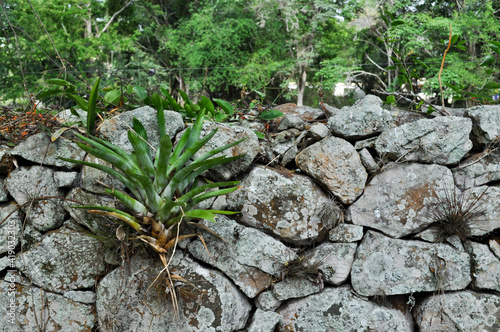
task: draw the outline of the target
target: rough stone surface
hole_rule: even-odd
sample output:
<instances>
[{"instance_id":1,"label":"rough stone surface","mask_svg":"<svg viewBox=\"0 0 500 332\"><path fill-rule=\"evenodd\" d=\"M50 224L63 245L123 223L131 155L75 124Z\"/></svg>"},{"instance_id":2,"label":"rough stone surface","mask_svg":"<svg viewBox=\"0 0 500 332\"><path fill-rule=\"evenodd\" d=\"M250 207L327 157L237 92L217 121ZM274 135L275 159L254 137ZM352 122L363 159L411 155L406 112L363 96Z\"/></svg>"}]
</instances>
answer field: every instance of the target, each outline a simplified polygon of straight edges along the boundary
<instances>
[{"instance_id":1,"label":"rough stone surface","mask_svg":"<svg viewBox=\"0 0 500 332\"><path fill-rule=\"evenodd\" d=\"M254 315L252 323L249 328L247 332L274 332L276 327L280 320L281 316L275 312L269 311L265 311L257 309Z\"/></svg>"},{"instance_id":2,"label":"rough stone surface","mask_svg":"<svg viewBox=\"0 0 500 332\"><path fill-rule=\"evenodd\" d=\"M312 125L308 131L307 132L307 136L311 138L316 141L318 141L325 138L330 135L330 133L327 126L321 123L317 123L317 124Z\"/></svg>"},{"instance_id":3,"label":"rough stone surface","mask_svg":"<svg viewBox=\"0 0 500 332\"><path fill-rule=\"evenodd\" d=\"M472 137L475 142L479 144L487 144L495 141L500 142L500 105L483 105L470 108L465 112L465 116L471 118L474 124L472 132Z\"/></svg>"},{"instance_id":4,"label":"rough stone surface","mask_svg":"<svg viewBox=\"0 0 500 332\"><path fill-rule=\"evenodd\" d=\"M4 202L8 200L8 193L5 188L4 182L4 178L0 177L0 202Z\"/></svg>"},{"instance_id":5,"label":"rough stone surface","mask_svg":"<svg viewBox=\"0 0 500 332\"><path fill-rule=\"evenodd\" d=\"M500 229L500 187L492 187L482 186L466 190L463 194L466 198L467 204L473 203L477 198L481 197L477 204L478 210L483 210L483 215L471 219L468 224L470 228L470 232L472 236L481 236L490 233L497 229Z\"/></svg>"},{"instance_id":6,"label":"rough stone surface","mask_svg":"<svg viewBox=\"0 0 500 332\"><path fill-rule=\"evenodd\" d=\"M54 171L50 168L38 166L22 167L16 169L10 173L10 177L6 181L6 187L9 192L14 198L18 204L22 205L32 201L32 204L27 204L23 206L23 211L27 212L27 218L38 231L47 231L55 228L61 225L64 220L65 213L60 200L54 199L47 199L37 200L37 198L44 197L63 197L63 192L56 184L54 180Z\"/></svg>"},{"instance_id":7,"label":"rough stone surface","mask_svg":"<svg viewBox=\"0 0 500 332\"><path fill-rule=\"evenodd\" d=\"M18 284L14 284L15 297L12 297L8 292L13 290L9 288L10 283L0 279L0 306L6 310L11 299L15 300L14 322L10 320L11 317L4 312L0 321L0 331L10 332L31 331L39 331L41 326L46 331L92 331L96 324L96 320L95 311L91 305L75 302L58 294L47 292L40 288Z\"/></svg>"},{"instance_id":8,"label":"rough stone surface","mask_svg":"<svg viewBox=\"0 0 500 332\"><path fill-rule=\"evenodd\" d=\"M354 146L356 150L361 150L367 148L365 149L371 148L373 147L377 138L378 137L374 137L363 140L357 140Z\"/></svg>"},{"instance_id":9,"label":"rough stone surface","mask_svg":"<svg viewBox=\"0 0 500 332\"><path fill-rule=\"evenodd\" d=\"M363 236L363 227L358 225L347 224L341 223L329 232L329 240L333 242L339 242L344 243L355 242L361 240Z\"/></svg>"},{"instance_id":10,"label":"rough stone surface","mask_svg":"<svg viewBox=\"0 0 500 332\"><path fill-rule=\"evenodd\" d=\"M277 311L282 317L279 327L279 331L383 331L411 331L411 324L400 311L391 307L380 306L355 296L349 287L344 286L336 288L326 288L320 293L316 294L300 299L289 301Z\"/></svg>"},{"instance_id":11,"label":"rough stone surface","mask_svg":"<svg viewBox=\"0 0 500 332\"><path fill-rule=\"evenodd\" d=\"M308 147L298 154L296 158L296 163L299 168L307 174L328 188L334 196L344 203L349 204L351 203L362 194L367 178L367 173L361 163L360 157L352 145L348 142L340 138L334 137L328 137Z\"/></svg>"},{"instance_id":12,"label":"rough stone surface","mask_svg":"<svg viewBox=\"0 0 500 332\"><path fill-rule=\"evenodd\" d=\"M71 172L57 171L55 172L54 173L54 179L56 186L60 188L69 187L74 187L76 184L79 174L78 172Z\"/></svg>"},{"instance_id":13,"label":"rough stone surface","mask_svg":"<svg viewBox=\"0 0 500 332\"><path fill-rule=\"evenodd\" d=\"M489 245L490 249L499 260L500 258L500 243L493 239L489 241Z\"/></svg>"},{"instance_id":14,"label":"rough stone surface","mask_svg":"<svg viewBox=\"0 0 500 332\"><path fill-rule=\"evenodd\" d=\"M294 298L299 298L319 292L323 289L323 285L321 283L317 283L307 279L295 277L290 277L278 282L273 285L273 292L276 297L279 301L283 301Z\"/></svg>"},{"instance_id":15,"label":"rough stone surface","mask_svg":"<svg viewBox=\"0 0 500 332\"><path fill-rule=\"evenodd\" d=\"M144 106L132 111L122 113L110 119L104 121L100 128L100 134L110 142L129 153L133 152L132 146L128 140L128 131L132 127L133 117L136 117L143 125L147 132L149 142L154 148L158 147L160 138L158 132L157 114L156 110L148 106ZM182 117L179 113L172 111L165 111L166 134L173 140L177 133L184 128Z\"/></svg>"},{"instance_id":16,"label":"rough stone surface","mask_svg":"<svg viewBox=\"0 0 500 332\"><path fill-rule=\"evenodd\" d=\"M317 108L306 106L298 106L292 103L284 104L273 108L280 111L285 115L296 115L300 117L304 121L311 121L319 119L325 116L325 112ZM282 119L276 119L279 121Z\"/></svg>"},{"instance_id":17,"label":"rough stone surface","mask_svg":"<svg viewBox=\"0 0 500 332\"><path fill-rule=\"evenodd\" d=\"M452 170L457 186L461 189L466 189L500 180L500 150L496 150L487 155L483 153L476 154L465 160L458 166Z\"/></svg>"},{"instance_id":18,"label":"rough stone surface","mask_svg":"<svg viewBox=\"0 0 500 332\"><path fill-rule=\"evenodd\" d=\"M224 124L205 122L200 137L204 137L214 129L218 128L218 132L213 136L211 140L195 154L194 159L207 152L233 142L242 138L247 137L247 139L239 144L231 148L224 151L223 154L228 157L243 155L239 159L229 163L217 166L211 169L209 173L214 179L226 181L234 177L248 169L259 152L260 148L257 136L252 130L244 127L236 126L231 126Z\"/></svg>"},{"instance_id":19,"label":"rough stone surface","mask_svg":"<svg viewBox=\"0 0 500 332\"><path fill-rule=\"evenodd\" d=\"M326 234L336 221L333 215L325 215L326 208L330 205L331 201L318 185L304 175L298 175L287 170L276 169L260 166L256 166L240 184L241 188L227 196L227 208L234 211L242 211L236 217L246 225L269 232L286 241L297 244L306 244L311 243Z\"/></svg>"},{"instance_id":20,"label":"rough stone surface","mask_svg":"<svg viewBox=\"0 0 500 332\"><path fill-rule=\"evenodd\" d=\"M285 115L280 122L277 128L278 132L279 131L285 130L291 128L295 128L300 130L304 129L306 125L305 123L300 116L296 115Z\"/></svg>"},{"instance_id":21,"label":"rough stone surface","mask_svg":"<svg viewBox=\"0 0 500 332\"><path fill-rule=\"evenodd\" d=\"M76 108L75 109L78 116L74 115L71 111L70 109L62 110L64 111L59 112L56 116L60 123L65 124L72 124L80 122L83 124L87 124L87 112L83 111L82 109Z\"/></svg>"},{"instance_id":22,"label":"rough stone surface","mask_svg":"<svg viewBox=\"0 0 500 332\"><path fill-rule=\"evenodd\" d=\"M355 254L357 245L354 243L330 243L326 242L319 245L315 248L310 250L305 253L306 261L309 266L314 265L318 265L318 268L321 272L324 281L331 284L339 285L346 281L349 275Z\"/></svg>"},{"instance_id":23,"label":"rough stone surface","mask_svg":"<svg viewBox=\"0 0 500 332\"><path fill-rule=\"evenodd\" d=\"M268 290L270 291L265 291L260 293L255 299L255 303L257 307L258 308L267 311L275 311L281 305L281 301L278 300L272 291Z\"/></svg>"},{"instance_id":24,"label":"rough stone surface","mask_svg":"<svg viewBox=\"0 0 500 332\"><path fill-rule=\"evenodd\" d=\"M83 166L81 173L81 188L94 193L101 194L105 194L105 189L107 185L110 188L114 188L122 190L126 187L122 183L110 175L100 170L87 166ZM89 162L107 166L112 168L112 165L106 162L91 155L87 155L85 159L86 162Z\"/></svg>"},{"instance_id":25,"label":"rough stone surface","mask_svg":"<svg viewBox=\"0 0 500 332\"><path fill-rule=\"evenodd\" d=\"M82 233L65 228L61 228L53 232L45 234L42 241L33 246L30 250L24 252L18 255L16 259L16 267L26 275L29 276L34 284L47 290L59 293L69 290L75 290L85 288L94 287L96 276L104 272L105 267L102 255L99 253L103 250L102 244L95 239L88 236Z\"/></svg>"},{"instance_id":26,"label":"rough stone surface","mask_svg":"<svg viewBox=\"0 0 500 332\"><path fill-rule=\"evenodd\" d=\"M251 307L245 296L225 277L219 272L202 267L187 257L182 257L182 253L176 252L170 264L170 269L189 283L175 282L178 291L182 291L178 297L178 310L179 318L175 316L170 294L166 293L166 273L160 274L159 281L155 281L163 267L159 260L139 255L132 257L129 266L120 267L111 272L99 283L97 291L97 308L99 324L101 331L170 331L174 332L185 331L231 331L243 329L248 319ZM130 274L126 273L130 267Z\"/></svg>"},{"instance_id":27,"label":"rough stone surface","mask_svg":"<svg viewBox=\"0 0 500 332\"><path fill-rule=\"evenodd\" d=\"M439 295L428 296L421 304L417 305L414 309L415 320L421 331L476 331L495 332L500 330L500 296L491 294L479 293L468 290L464 291L454 292Z\"/></svg>"},{"instance_id":28,"label":"rough stone surface","mask_svg":"<svg viewBox=\"0 0 500 332\"><path fill-rule=\"evenodd\" d=\"M469 134L472 128L472 122L469 118L451 117L439 117L432 119L424 119L402 125L398 127L384 131L377 139L375 143L375 148L381 156L385 155L394 160L409 161L414 161L447 165L458 163L463 157L473 146L472 142L469 138Z\"/></svg>"},{"instance_id":29,"label":"rough stone surface","mask_svg":"<svg viewBox=\"0 0 500 332\"><path fill-rule=\"evenodd\" d=\"M472 262L473 279L472 284L474 288L488 290L500 291L500 260L492 253L487 245L474 242L468 241L465 246L472 258Z\"/></svg>"},{"instance_id":30,"label":"rough stone surface","mask_svg":"<svg viewBox=\"0 0 500 332\"><path fill-rule=\"evenodd\" d=\"M75 302L79 302L89 304L94 304L96 301L96 295L94 292L90 291L67 291L63 293L63 296Z\"/></svg>"},{"instance_id":31,"label":"rough stone surface","mask_svg":"<svg viewBox=\"0 0 500 332\"><path fill-rule=\"evenodd\" d=\"M380 171L380 167L375 160L368 150L364 147L359 153L360 158L363 165L367 170L368 172L373 173Z\"/></svg>"},{"instance_id":32,"label":"rough stone surface","mask_svg":"<svg viewBox=\"0 0 500 332\"><path fill-rule=\"evenodd\" d=\"M379 97L372 95L367 95L366 97L358 101L352 106L347 106L334 113L328 120L328 129L336 136L351 139L362 139L381 132L389 128L392 122L392 117L390 112L380 107L383 103Z\"/></svg>"},{"instance_id":33,"label":"rough stone surface","mask_svg":"<svg viewBox=\"0 0 500 332\"><path fill-rule=\"evenodd\" d=\"M61 157L72 159L81 160L85 157L85 151L81 150L77 145L70 140L64 137L59 137L56 141L52 142L49 136L46 133L42 132L27 138L9 152L14 156L19 156L25 159L38 164L48 165L60 167L73 168L78 167L77 165L58 159Z\"/></svg>"},{"instance_id":34,"label":"rough stone surface","mask_svg":"<svg viewBox=\"0 0 500 332\"><path fill-rule=\"evenodd\" d=\"M388 168L383 172L374 176L361 198L348 208L354 224L370 227L381 231L393 237L402 237L422 230L433 222L428 211L435 202L434 194L442 196L445 189L454 190L454 181L450 170L444 166L436 165L426 165L413 163L398 164Z\"/></svg>"},{"instance_id":35,"label":"rough stone surface","mask_svg":"<svg viewBox=\"0 0 500 332\"><path fill-rule=\"evenodd\" d=\"M116 223L115 221L101 215L88 213L87 210L83 209L71 208L75 205L98 205L118 208L114 199L109 197L97 195L86 191L80 188L73 188L68 194L63 206L73 219L78 223L90 229L95 234L108 234L110 230L115 228Z\"/></svg>"},{"instance_id":36,"label":"rough stone surface","mask_svg":"<svg viewBox=\"0 0 500 332\"><path fill-rule=\"evenodd\" d=\"M445 290L460 290L466 288L471 281L470 270L470 258L468 254L445 244L433 244L417 241L392 239L374 231L368 231L358 248L351 272L351 281L353 289L359 294L364 296L406 294L417 292Z\"/></svg>"},{"instance_id":37,"label":"rough stone surface","mask_svg":"<svg viewBox=\"0 0 500 332\"><path fill-rule=\"evenodd\" d=\"M216 267L226 274L248 297L253 298L272 284L273 278L279 277L283 265L289 260L293 260L296 256L295 252L270 236L252 228L243 226L222 215L217 218L217 222L200 221L226 241L220 240L209 234L204 234L207 249L200 240L191 242L188 246L188 250L197 258Z\"/></svg>"},{"instance_id":38,"label":"rough stone surface","mask_svg":"<svg viewBox=\"0 0 500 332\"><path fill-rule=\"evenodd\" d=\"M9 251L14 251L18 244L21 239L22 229L22 224L17 208L16 204L10 204L6 205L0 206L0 222L4 222L0 226L0 255Z\"/></svg>"}]
</instances>

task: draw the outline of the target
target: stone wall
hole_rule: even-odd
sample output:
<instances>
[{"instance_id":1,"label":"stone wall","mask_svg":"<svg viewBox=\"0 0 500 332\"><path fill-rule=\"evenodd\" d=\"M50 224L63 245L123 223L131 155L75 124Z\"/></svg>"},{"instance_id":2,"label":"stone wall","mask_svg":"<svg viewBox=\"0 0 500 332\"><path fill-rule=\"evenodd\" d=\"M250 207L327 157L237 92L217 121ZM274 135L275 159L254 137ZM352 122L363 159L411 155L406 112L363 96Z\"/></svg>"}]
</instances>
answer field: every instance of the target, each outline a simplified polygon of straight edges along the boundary
<instances>
[{"instance_id":1,"label":"stone wall","mask_svg":"<svg viewBox=\"0 0 500 332\"><path fill-rule=\"evenodd\" d=\"M167 276L160 261L139 246L125 246L123 230L113 221L71 207L79 204L121 207L103 191L104 185L121 189L121 184L100 171L63 162L58 157L97 162L74 144L69 130L53 142L44 132L28 138L14 148L1 147L0 218L4 221L0 228L0 307L5 311L0 326L2 331L345 331L500 331L500 106L480 106L465 110L452 110L455 116L430 116L398 109L384 109L380 98L369 95L351 107L319 109L282 105L284 115L266 140L258 140L253 130L266 130L260 121L243 120L231 125L205 123L204 133L217 126L220 130L210 143L212 148L247 135L249 139L226 153L246 155L237 162L216 168L205 176L214 180L240 179L240 190L211 201L205 207L242 211L233 217L219 216L217 222L200 221L219 236L203 231L204 244L199 238L181 242L169 261L170 283L175 285L175 292L167 288ZM156 133L155 110L145 107L116 116L102 124L99 135L129 151L125 133L135 115L151 133ZM185 127L180 114L166 111L167 134L175 138ZM158 145L158 137L152 137L153 147Z\"/></svg>"}]
</instances>

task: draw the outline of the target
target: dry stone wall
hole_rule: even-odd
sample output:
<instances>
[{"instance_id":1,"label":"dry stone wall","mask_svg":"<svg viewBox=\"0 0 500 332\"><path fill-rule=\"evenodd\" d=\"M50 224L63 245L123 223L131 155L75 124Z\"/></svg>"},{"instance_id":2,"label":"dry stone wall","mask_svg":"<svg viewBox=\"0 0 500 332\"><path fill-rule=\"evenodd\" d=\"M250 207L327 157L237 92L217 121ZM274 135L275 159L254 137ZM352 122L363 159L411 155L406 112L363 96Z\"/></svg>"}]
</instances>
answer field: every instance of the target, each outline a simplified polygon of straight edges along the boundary
<instances>
[{"instance_id":1,"label":"dry stone wall","mask_svg":"<svg viewBox=\"0 0 500 332\"><path fill-rule=\"evenodd\" d=\"M449 117L433 116L385 107L379 97L369 95L350 107L317 109L283 104L284 117L274 123L275 129L266 140L258 140L253 130L263 127L255 120L224 124L204 124L204 132L219 127L209 148L218 147L246 136L246 142L225 152L230 155L245 154L244 158L204 174L208 180L238 179L242 188L203 207L242 211L236 216L219 216L216 223L201 220L204 243L198 238L182 242L169 260L170 280L176 290L167 287L167 276L159 259L139 246L128 257L123 250L123 234L114 221L71 207L82 203L124 208L104 193L103 185L121 189L121 184L100 171L63 162L58 157L97 162L74 144L69 130L53 142L44 132L30 137L14 148L0 147L0 276L1 331L319 331L500 331L500 106L478 106ZM135 115L151 134L153 147L158 145L156 114L153 108L143 107L103 122L99 135L129 151L126 133ZM175 139L186 127L178 113L166 111L167 133Z\"/></svg>"}]
</instances>

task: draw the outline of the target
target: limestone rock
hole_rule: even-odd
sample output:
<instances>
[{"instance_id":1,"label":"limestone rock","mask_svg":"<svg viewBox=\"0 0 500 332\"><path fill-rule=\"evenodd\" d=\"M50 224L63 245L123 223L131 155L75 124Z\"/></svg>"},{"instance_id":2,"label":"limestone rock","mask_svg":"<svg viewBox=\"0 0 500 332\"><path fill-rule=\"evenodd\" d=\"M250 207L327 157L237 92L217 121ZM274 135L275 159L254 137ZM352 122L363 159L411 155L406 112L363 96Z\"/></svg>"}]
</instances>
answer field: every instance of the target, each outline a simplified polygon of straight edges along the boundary
<instances>
[{"instance_id":1,"label":"limestone rock","mask_svg":"<svg viewBox=\"0 0 500 332\"><path fill-rule=\"evenodd\" d=\"M0 279L0 304L5 311L0 321L0 331L10 332L25 331L39 331L42 325L44 331L91 331L95 328L96 320L95 311L91 305L75 302L58 294L47 292L37 287L14 284L15 289L9 289L10 283ZM12 321L7 310L11 299L15 299L13 313L14 318ZM15 297L9 295L9 291L15 291Z\"/></svg>"},{"instance_id":2,"label":"limestone rock","mask_svg":"<svg viewBox=\"0 0 500 332\"><path fill-rule=\"evenodd\" d=\"M354 224L377 229L393 237L402 237L422 230L433 222L428 211L435 202L434 194L441 196L445 190L454 190L454 181L450 170L444 166L436 165L426 165L413 163L397 164L374 176L372 180L366 188L363 196L348 208Z\"/></svg>"},{"instance_id":3,"label":"limestone rock","mask_svg":"<svg viewBox=\"0 0 500 332\"><path fill-rule=\"evenodd\" d=\"M185 279L188 283L174 282L178 292L178 318L176 316L167 286L165 272L159 273L164 268L159 259L147 257L143 254L137 255L130 259L130 264L116 269L110 273L99 283L97 291L97 308L100 331L164 331L168 332L191 331L229 331L240 330L245 326L248 319L251 307L247 299L222 273L207 269L194 262L177 251L169 265L170 271ZM127 273L129 267L131 274ZM160 275L159 280L154 281Z\"/></svg>"},{"instance_id":4,"label":"limestone rock","mask_svg":"<svg viewBox=\"0 0 500 332\"><path fill-rule=\"evenodd\" d=\"M96 276L104 272L105 267L102 255L100 253L103 249L101 243L85 234L68 229L63 227L53 232L45 234L42 241L33 246L29 250L22 253L16 258L16 267L32 279L33 284L50 291L58 293L62 293L68 290L74 290L93 287L95 283Z\"/></svg>"},{"instance_id":5,"label":"limestone rock","mask_svg":"<svg viewBox=\"0 0 500 332\"><path fill-rule=\"evenodd\" d=\"M308 147L298 154L296 158L296 164L300 169L322 184L330 190L332 194L342 202L348 204L354 202L363 192L367 178L367 173L361 163L359 155L350 143L340 138L334 137L328 137Z\"/></svg>"},{"instance_id":6,"label":"limestone rock","mask_svg":"<svg viewBox=\"0 0 500 332\"><path fill-rule=\"evenodd\" d=\"M317 108L306 106L297 106L293 103L290 103L277 106L274 109L281 111L285 115L296 115L300 117L304 121L311 121L319 119L325 116L325 112ZM282 119L278 119L277 118L278 122Z\"/></svg>"},{"instance_id":7,"label":"limestone rock","mask_svg":"<svg viewBox=\"0 0 500 332\"><path fill-rule=\"evenodd\" d=\"M411 331L411 322L398 310L391 307L380 306L368 301L353 295L351 289L346 286L334 288L326 288L320 293L288 302L277 311L282 317L278 331Z\"/></svg>"},{"instance_id":8,"label":"limestone rock","mask_svg":"<svg viewBox=\"0 0 500 332\"><path fill-rule=\"evenodd\" d=\"M363 165L366 169L367 171L371 173L375 173L379 171L380 167L368 150L364 147L359 153L360 158Z\"/></svg>"},{"instance_id":9,"label":"limestone rock","mask_svg":"<svg viewBox=\"0 0 500 332\"><path fill-rule=\"evenodd\" d=\"M126 187L122 183L110 175L100 170L87 166L83 166L81 173L81 187L87 191L94 193L101 194L105 194L105 190L106 186L110 188L114 188L122 190ZM102 165L114 168L112 166L112 165L96 157L91 155L87 155L84 161Z\"/></svg>"},{"instance_id":10,"label":"limestone rock","mask_svg":"<svg viewBox=\"0 0 500 332\"><path fill-rule=\"evenodd\" d=\"M4 178L2 177L0 177L0 202L4 202L8 200L8 193L5 188L4 182Z\"/></svg>"},{"instance_id":11,"label":"limestone rock","mask_svg":"<svg viewBox=\"0 0 500 332\"><path fill-rule=\"evenodd\" d=\"M500 105L482 105L467 109L464 116L471 118L474 124L472 132L472 137L475 142L479 144L486 144L494 142L500 142Z\"/></svg>"},{"instance_id":12,"label":"limestone rock","mask_svg":"<svg viewBox=\"0 0 500 332\"><path fill-rule=\"evenodd\" d=\"M379 97L372 95L367 95L366 97L357 101L352 107L344 107L330 117L328 121L328 127L334 135L349 139L362 139L381 132L391 127L392 117L390 112L381 108L383 102Z\"/></svg>"},{"instance_id":13,"label":"limestone rock","mask_svg":"<svg viewBox=\"0 0 500 332\"><path fill-rule=\"evenodd\" d=\"M223 154L228 157L243 155L239 159L229 163L217 166L209 170L209 174L215 179L225 181L235 177L249 168L255 158L260 151L260 146L256 134L251 130L247 128L238 126L231 126L224 124L205 122L200 137L204 137L214 129L218 128L218 132L195 154L194 158L200 157L203 154L212 150L233 142L242 138L247 137L247 139L239 144L231 148L224 151Z\"/></svg>"},{"instance_id":14,"label":"limestone rock","mask_svg":"<svg viewBox=\"0 0 500 332\"><path fill-rule=\"evenodd\" d=\"M433 119L424 119L402 125L398 127L384 131L377 139L375 143L375 148L381 156L386 155L393 160L410 161L414 161L447 165L458 163L463 157L472 147L472 141L468 138L472 127L472 122L469 118L453 117L438 117Z\"/></svg>"},{"instance_id":15,"label":"limestone rock","mask_svg":"<svg viewBox=\"0 0 500 332\"><path fill-rule=\"evenodd\" d=\"M128 131L132 127L133 121L133 117L136 117L142 124L146 130L149 142L154 148L158 147L160 138L158 132L157 111L151 107L145 106L131 111L125 112L103 122L100 128L100 135L111 143L119 147L128 153L132 153L133 149L132 146L128 140ZM182 117L178 112L170 111L165 111L166 135L167 133L173 141L176 134L177 133L184 128L184 125Z\"/></svg>"},{"instance_id":16,"label":"limestone rock","mask_svg":"<svg viewBox=\"0 0 500 332\"><path fill-rule=\"evenodd\" d=\"M327 242L319 245L315 248L308 251L304 254L306 264L310 266L317 265L325 282L336 285L339 285L346 281L350 273L351 268L356 250L357 245L353 243L331 243Z\"/></svg>"},{"instance_id":17,"label":"limestone rock","mask_svg":"<svg viewBox=\"0 0 500 332\"><path fill-rule=\"evenodd\" d=\"M329 240L333 242L337 242L346 243L360 241L363 237L363 228L362 226L342 223L330 231Z\"/></svg>"},{"instance_id":18,"label":"limestone rock","mask_svg":"<svg viewBox=\"0 0 500 332\"><path fill-rule=\"evenodd\" d=\"M476 154L465 160L458 166L452 170L457 186L461 189L466 189L500 180L500 151L496 150L487 155L483 153Z\"/></svg>"},{"instance_id":19,"label":"limestone rock","mask_svg":"<svg viewBox=\"0 0 500 332\"><path fill-rule=\"evenodd\" d=\"M500 243L492 239L492 240L489 241L489 247L490 249L499 260L500 258Z\"/></svg>"},{"instance_id":20,"label":"limestone rock","mask_svg":"<svg viewBox=\"0 0 500 332\"><path fill-rule=\"evenodd\" d=\"M75 302L77 302L89 304L94 304L96 300L96 295L94 292L90 291L75 291L71 290L73 291L67 291L63 293L63 296Z\"/></svg>"},{"instance_id":21,"label":"limestone rock","mask_svg":"<svg viewBox=\"0 0 500 332\"><path fill-rule=\"evenodd\" d=\"M279 301L283 301L294 298L299 298L319 292L323 289L323 285L321 283L317 283L307 279L295 277L290 277L278 282L273 285L273 293Z\"/></svg>"},{"instance_id":22,"label":"limestone rock","mask_svg":"<svg viewBox=\"0 0 500 332\"><path fill-rule=\"evenodd\" d=\"M321 123L317 123L313 125L307 131L307 137L308 137L314 140L315 142L325 138L330 135L331 135L329 131L327 126Z\"/></svg>"},{"instance_id":23,"label":"limestone rock","mask_svg":"<svg viewBox=\"0 0 500 332\"><path fill-rule=\"evenodd\" d=\"M274 332L276 326L279 322L281 318L280 314L270 311L265 311L257 309L254 315L253 321L248 330L248 332Z\"/></svg>"},{"instance_id":24,"label":"limestone rock","mask_svg":"<svg viewBox=\"0 0 500 332\"><path fill-rule=\"evenodd\" d=\"M271 285L273 279L280 276L282 266L289 260L293 260L296 256L295 252L270 236L252 228L243 226L220 214L216 223L205 221L200 222L210 228L225 241L220 240L209 234L204 234L207 249L200 240L189 243L188 249L194 257L214 266L226 274L248 297L252 298Z\"/></svg>"},{"instance_id":25,"label":"limestone rock","mask_svg":"<svg viewBox=\"0 0 500 332\"><path fill-rule=\"evenodd\" d=\"M500 229L500 187L494 187L480 186L482 187L477 187L464 191L463 195L465 195L467 202L464 204L469 204L473 203L475 199L481 197L477 205L477 209L484 211L481 215L475 218L472 218L469 222L470 234L473 236L481 236L490 233L497 229Z\"/></svg>"},{"instance_id":26,"label":"limestone rock","mask_svg":"<svg viewBox=\"0 0 500 332\"><path fill-rule=\"evenodd\" d=\"M406 294L418 292L445 290L458 290L466 288L471 281L470 270L470 258L468 254L445 244L432 244L419 241L393 239L373 231L368 231L358 248L351 272L351 281L353 289L359 294L364 296Z\"/></svg>"},{"instance_id":27,"label":"limestone rock","mask_svg":"<svg viewBox=\"0 0 500 332\"><path fill-rule=\"evenodd\" d=\"M4 221L0 226L0 255L9 251L14 251L18 244L21 239L22 231L22 222L21 220L15 204L10 204L8 205L0 206L0 222Z\"/></svg>"},{"instance_id":28,"label":"limestone rock","mask_svg":"<svg viewBox=\"0 0 500 332\"><path fill-rule=\"evenodd\" d=\"M83 160L86 152L81 149L73 142L65 137L60 137L52 143L49 136L46 133L42 132L24 139L21 143L11 150L10 154L13 156L18 156L35 163L46 165L69 168L79 167L78 165L58 159L61 157L78 160ZM72 137L70 134L68 137Z\"/></svg>"},{"instance_id":29,"label":"limestone rock","mask_svg":"<svg viewBox=\"0 0 500 332\"><path fill-rule=\"evenodd\" d=\"M100 215L88 213L86 209L71 208L75 205L98 205L118 208L116 201L114 198L104 196L100 196L86 191L81 188L73 188L67 195L67 199L64 203L64 208L76 222L86 227L94 233L102 235L105 234L113 233L117 226L116 221Z\"/></svg>"},{"instance_id":30,"label":"limestone rock","mask_svg":"<svg viewBox=\"0 0 500 332\"><path fill-rule=\"evenodd\" d=\"M482 244L470 241L468 241L465 246L472 258L473 281L472 284L473 288L488 290L500 291L500 260L492 253L487 245Z\"/></svg>"},{"instance_id":31,"label":"limestone rock","mask_svg":"<svg viewBox=\"0 0 500 332\"><path fill-rule=\"evenodd\" d=\"M39 166L34 166L30 167L21 167L16 169L10 173L10 177L6 181L6 187L9 192L14 198L18 204L22 205L26 203L33 202L23 206L23 211L27 212L27 217L35 228L40 231L47 231L55 228L61 225L64 220L65 213L63 208L61 202L54 198L38 200L41 197L63 197L63 192L56 184L54 180L54 171L50 168Z\"/></svg>"},{"instance_id":32,"label":"limestone rock","mask_svg":"<svg viewBox=\"0 0 500 332\"><path fill-rule=\"evenodd\" d=\"M281 305L281 301L279 301L271 290L267 290L269 291L264 291L259 294L255 299L255 303L258 309L264 310L267 311L275 311Z\"/></svg>"},{"instance_id":33,"label":"limestone rock","mask_svg":"<svg viewBox=\"0 0 500 332\"><path fill-rule=\"evenodd\" d=\"M55 171L54 174L54 179L56 186L60 188L71 187L75 186L78 178L79 174L78 172L73 172Z\"/></svg>"},{"instance_id":34,"label":"limestone rock","mask_svg":"<svg viewBox=\"0 0 500 332\"><path fill-rule=\"evenodd\" d=\"M306 125L305 123L300 116L296 115L285 115L281 120L277 128L278 131L286 130L291 128L295 128L300 130L304 129Z\"/></svg>"},{"instance_id":35,"label":"limestone rock","mask_svg":"<svg viewBox=\"0 0 500 332\"><path fill-rule=\"evenodd\" d=\"M478 331L495 332L500 330L500 296L492 294L479 293L468 290L429 296L421 303L415 307L414 312L416 322L421 331Z\"/></svg>"},{"instance_id":36,"label":"limestone rock","mask_svg":"<svg viewBox=\"0 0 500 332\"><path fill-rule=\"evenodd\" d=\"M235 217L244 224L273 234L285 241L297 244L310 244L325 236L337 221L334 214L328 215L324 213L331 204L331 201L321 188L306 176L293 173L285 169L274 169L267 167L255 166L244 180L240 183L241 189L227 195L227 209L242 212Z\"/></svg>"}]
</instances>

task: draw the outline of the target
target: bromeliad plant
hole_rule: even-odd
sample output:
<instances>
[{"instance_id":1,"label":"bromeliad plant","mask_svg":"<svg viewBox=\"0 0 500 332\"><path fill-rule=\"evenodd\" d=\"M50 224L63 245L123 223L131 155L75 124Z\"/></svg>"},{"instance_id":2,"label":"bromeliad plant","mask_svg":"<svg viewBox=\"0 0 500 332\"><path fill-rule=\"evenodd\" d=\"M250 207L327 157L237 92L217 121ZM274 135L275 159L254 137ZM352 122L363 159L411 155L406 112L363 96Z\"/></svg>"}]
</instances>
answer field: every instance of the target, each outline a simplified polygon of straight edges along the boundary
<instances>
[{"instance_id":1,"label":"bromeliad plant","mask_svg":"<svg viewBox=\"0 0 500 332\"><path fill-rule=\"evenodd\" d=\"M233 214L238 212L196 209L197 204L212 197L224 195L237 190L238 181L226 182L214 182L198 186L198 177L207 170L215 166L230 162L240 157L216 156L221 152L238 144L245 139L242 139L205 153L193 160L194 156L215 134L216 129L200 139L200 135L205 115L205 110L200 111L192 127L186 130L174 148L171 139L165 132L164 112L159 109L158 116L160 143L154 158L152 158L146 131L142 124L134 117L133 122L133 130L128 130L128 138L135 151L130 155L120 148L102 139L74 134L83 141L76 143L86 152L113 165L114 168L99 164L64 158L60 158L66 161L92 167L110 174L125 185L130 194L114 189L106 189L107 193L115 197L131 211L125 212L114 208L102 206L75 206L79 208L87 209L91 212L115 218L134 229L138 234L137 238L145 242L160 254L164 254L179 241L188 237L198 236L198 234L178 235L182 220L203 219L214 221L216 214Z\"/></svg>"}]
</instances>

